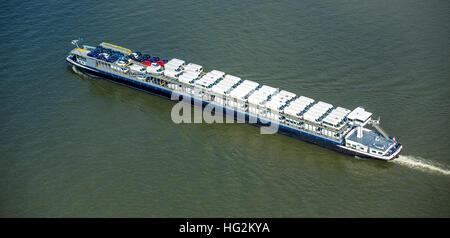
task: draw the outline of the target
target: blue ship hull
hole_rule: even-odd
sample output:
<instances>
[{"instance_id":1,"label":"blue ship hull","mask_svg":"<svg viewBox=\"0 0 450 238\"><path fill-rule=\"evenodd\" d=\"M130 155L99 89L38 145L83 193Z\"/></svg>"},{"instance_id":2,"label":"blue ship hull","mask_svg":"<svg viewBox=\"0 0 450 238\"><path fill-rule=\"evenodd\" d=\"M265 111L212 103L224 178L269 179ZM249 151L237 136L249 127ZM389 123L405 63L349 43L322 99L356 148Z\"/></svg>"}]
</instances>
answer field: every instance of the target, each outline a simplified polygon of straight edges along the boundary
<instances>
[{"instance_id":1,"label":"blue ship hull","mask_svg":"<svg viewBox=\"0 0 450 238\"><path fill-rule=\"evenodd\" d=\"M342 144L298 130L279 124L278 133L302 140L337 152L352 156L356 156L360 158L377 159L378 158L363 154L340 147ZM145 91L149 93L171 99L172 90L158 87L143 83L116 75L101 71L97 69L93 70L86 69L68 61L80 71L90 75L97 76L111 81L120 84ZM267 126L268 124L264 123L257 117L257 123L250 123L250 116L245 113L245 122L255 126ZM191 103L193 106L196 100L198 106L201 102L203 108L210 103L208 102L191 98ZM236 121L239 112L223 107L224 116L227 110L234 113L234 118ZM183 99L183 95L179 95L178 100L179 101Z\"/></svg>"}]
</instances>

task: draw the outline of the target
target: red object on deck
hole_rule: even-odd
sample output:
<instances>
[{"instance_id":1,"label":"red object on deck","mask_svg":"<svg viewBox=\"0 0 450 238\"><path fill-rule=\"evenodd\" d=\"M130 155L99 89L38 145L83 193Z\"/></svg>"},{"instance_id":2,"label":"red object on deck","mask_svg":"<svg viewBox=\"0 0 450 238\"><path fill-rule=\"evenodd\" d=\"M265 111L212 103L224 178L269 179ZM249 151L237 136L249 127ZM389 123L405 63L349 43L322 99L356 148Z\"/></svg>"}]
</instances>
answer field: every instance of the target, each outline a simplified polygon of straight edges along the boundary
<instances>
[{"instance_id":1,"label":"red object on deck","mask_svg":"<svg viewBox=\"0 0 450 238\"><path fill-rule=\"evenodd\" d=\"M157 61L156 63L161 66L164 66L165 62L163 61Z\"/></svg>"},{"instance_id":2,"label":"red object on deck","mask_svg":"<svg viewBox=\"0 0 450 238\"><path fill-rule=\"evenodd\" d=\"M151 64L151 62L149 61L143 61L142 64L148 66L152 65Z\"/></svg>"}]
</instances>

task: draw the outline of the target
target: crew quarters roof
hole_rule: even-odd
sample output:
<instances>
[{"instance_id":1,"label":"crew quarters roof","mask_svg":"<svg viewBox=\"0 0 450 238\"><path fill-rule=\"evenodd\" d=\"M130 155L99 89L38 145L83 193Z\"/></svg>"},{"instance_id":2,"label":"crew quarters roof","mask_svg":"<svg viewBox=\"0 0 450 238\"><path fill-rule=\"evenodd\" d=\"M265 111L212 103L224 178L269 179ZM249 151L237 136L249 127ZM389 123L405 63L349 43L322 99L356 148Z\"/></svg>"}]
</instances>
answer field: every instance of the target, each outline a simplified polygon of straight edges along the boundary
<instances>
[{"instance_id":1,"label":"crew quarters roof","mask_svg":"<svg viewBox=\"0 0 450 238\"><path fill-rule=\"evenodd\" d=\"M365 109L361 107L358 107L348 114L347 118L350 120L358 120L362 122L364 122L369 119L372 115L372 113L367 111L365 111Z\"/></svg>"}]
</instances>

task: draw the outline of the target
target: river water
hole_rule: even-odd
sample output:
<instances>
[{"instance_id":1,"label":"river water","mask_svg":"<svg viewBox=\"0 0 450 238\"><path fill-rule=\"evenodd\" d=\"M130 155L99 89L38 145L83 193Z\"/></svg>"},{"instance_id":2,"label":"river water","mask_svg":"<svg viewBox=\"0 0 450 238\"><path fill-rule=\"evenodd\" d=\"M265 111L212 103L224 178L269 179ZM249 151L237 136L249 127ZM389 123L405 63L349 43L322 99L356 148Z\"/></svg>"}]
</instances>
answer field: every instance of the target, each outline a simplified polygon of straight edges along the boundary
<instances>
[{"instance_id":1,"label":"river water","mask_svg":"<svg viewBox=\"0 0 450 238\"><path fill-rule=\"evenodd\" d=\"M450 217L450 175L449 120L450 104L449 19L450 5L448 1L420 0L374 1L161 1L80 1L3 1L0 5L1 30L0 93L0 217ZM404 145L402 156L392 162L374 161L347 156L282 135L261 135L258 128L243 124L174 124L169 116L174 102L126 87L74 72L63 59L72 48L70 41L82 36L86 44L95 45L103 41L169 58L177 58L202 65L209 71L214 69L350 109L362 106L381 119L382 127Z\"/></svg>"}]
</instances>

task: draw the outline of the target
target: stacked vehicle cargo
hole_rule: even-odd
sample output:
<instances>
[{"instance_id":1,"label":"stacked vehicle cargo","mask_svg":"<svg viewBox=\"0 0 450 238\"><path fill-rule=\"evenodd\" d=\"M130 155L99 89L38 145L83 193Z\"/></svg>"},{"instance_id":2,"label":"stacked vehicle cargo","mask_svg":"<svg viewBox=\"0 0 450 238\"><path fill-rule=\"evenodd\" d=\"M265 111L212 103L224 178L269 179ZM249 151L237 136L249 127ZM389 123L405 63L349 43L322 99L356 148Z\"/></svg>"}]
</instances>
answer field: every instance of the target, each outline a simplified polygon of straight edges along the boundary
<instances>
[{"instance_id":1,"label":"stacked vehicle cargo","mask_svg":"<svg viewBox=\"0 0 450 238\"><path fill-rule=\"evenodd\" d=\"M236 87L231 89L230 91L226 93L228 97L226 105L230 106L234 108L239 108L243 110L247 111L246 105L248 104L248 97L257 90L260 86L258 83L248 80L244 80L243 82Z\"/></svg>"},{"instance_id":2,"label":"stacked vehicle cargo","mask_svg":"<svg viewBox=\"0 0 450 238\"><path fill-rule=\"evenodd\" d=\"M93 50L87 54L87 56L96 58L107 62L112 63L116 62L119 59L124 56L124 53L120 51L114 47L103 44L101 44L98 46Z\"/></svg>"},{"instance_id":3,"label":"stacked vehicle cargo","mask_svg":"<svg viewBox=\"0 0 450 238\"><path fill-rule=\"evenodd\" d=\"M282 91L278 93L271 97L269 101L266 103L266 107L271 110L269 111L268 112L268 118L272 119L277 120L277 121L281 119L279 113L280 115L280 109L288 103L292 99L297 96L295 94L284 90L282 90Z\"/></svg>"},{"instance_id":4,"label":"stacked vehicle cargo","mask_svg":"<svg viewBox=\"0 0 450 238\"><path fill-rule=\"evenodd\" d=\"M333 105L323 102L316 102L312 99L304 96L297 96L293 93L284 90L280 91L275 88L248 80L243 80L237 76L227 75L223 72L217 70L213 70L205 74L201 65L190 63L186 65L185 61L174 58L164 65L164 75L170 79L189 85L191 87L184 87L184 91L192 96L203 96L206 92L211 96L211 100L220 105L233 107L263 118L278 121L282 123L304 129L331 137L335 136L335 132L343 129L347 124L346 115L350 114L350 110L340 107L334 109ZM162 70L154 67L161 66L154 63L146 68L132 64L128 67L134 72L145 72L155 74ZM183 88L181 85L173 84L169 84L171 89ZM199 91L201 95L193 95L195 89Z\"/></svg>"},{"instance_id":5,"label":"stacked vehicle cargo","mask_svg":"<svg viewBox=\"0 0 450 238\"><path fill-rule=\"evenodd\" d=\"M204 89L210 89L212 85L217 83L222 80L225 74L226 73L217 70L213 70L213 71L206 73L205 75L195 82L195 85Z\"/></svg>"},{"instance_id":6,"label":"stacked vehicle cargo","mask_svg":"<svg viewBox=\"0 0 450 238\"><path fill-rule=\"evenodd\" d=\"M300 96L300 97L290 102L288 106L284 108L283 112L288 115L292 116L293 117L298 117L302 115L314 102L314 100L310 98L304 96Z\"/></svg>"},{"instance_id":7,"label":"stacked vehicle cargo","mask_svg":"<svg viewBox=\"0 0 450 238\"><path fill-rule=\"evenodd\" d=\"M225 103L226 101L227 92L231 89L233 89L242 82L241 78L235 76L229 75L225 75L225 77L219 82L211 87L211 92L215 94L215 97L214 101L220 105L224 105L224 101Z\"/></svg>"},{"instance_id":8,"label":"stacked vehicle cargo","mask_svg":"<svg viewBox=\"0 0 450 238\"><path fill-rule=\"evenodd\" d=\"M249 111L250 113L254 113L256 115L265 115L267 111L265 105L267 101L271 99L271 96L278 92L278 89L265 85L262 86L262 87L257 90L252 94L248 97L249 107Z\"/></svg>"},{"instance_id":9,"label":"stacked vehicle cargo","mask_svg":"<svg viewBox=\"0 0 450 238\"><path fill-rule=\"evenodd\" d=\"M314 100L310 98L303 96L299 96L301 97L297 97L290 102L285 108L284 106L283 113L288 117L285 117L284 121L286 124L293 125L299 128L303 128L303 123L301 120L301 116L314 104Z\"/></svg>"},{"instance_id":10,"label":"stacked vehicle cargo","mask_svg":"<svg viewBox=\"0 0 450 238\"><path fill-rule=\"evenodd\" d=\"M192 63L188 63L184 68L184 71L187 72L202 73L203 71L203 67L200 65Z\"/></svg>"},{"instance_id":11,"label":"stacked vehicle cargo","mask_svg":"<svg viewBox=\"0 0 450 238\"><path fill-rule=\"evenodd\" d=\"M340 130L341 128L345 126L346 122L346 117L351 111L348 109L340 107L337 107L337 108L333 110L324 118L322 122L323 124L336 130Z\"/></svg>"},{"instance_id":12,"label":"stacked vehicle cargo","mask_svg":"<svg viewBox=\"0 0 450 238\"><path fill-rule=\"evenodd\" d=\"M179 82L181 82L185 84L192 86L190 87L184 87L184 91L190 94L192 94L194 90L193 91L194 86L194 82L198 80L201 76L201 73L197 72L183 72L183 74L178 77Z\"/></svg>"},{"instance_id":13,"label":"stacked vehicle cargo","mask_svg":"<svg viewBox=\"0 0 450 238\"><path fill-rule=\"evenodd\" d=\"M303 119L307 121L312 122L312 124L308 124L308 127L305 129L312 130L320 130L320 126L317 126L325 115L329 112L330 112L333 107L333 105L320 101L319 102L315 104L304 113L303 118Z\"/></svg>"},{"instance_id":14,"label":"stacked vehicle cargo","mask_svg":"<svg viewBox=\"0 0 450 238\"><path fill-rule=\"evenodd\" d=\"M199 79L201 75L201 73L195 72L183 72L178 78L179 81L193 86L195 81Z\"/></svg>"},{"instance_id":15,"label":"stacked vehicle cargo","mask_svg":"<svg viewBox=\"0 0 450 238\"><path fill-rule=\"evenodd\" d=\"M183 70L183 66L185 65L185 61L174 58L164 65L164 75L168 77L176 80L179 77Z\"/></svg>"}]
</instances>

